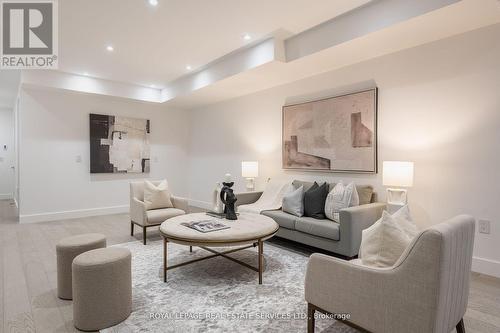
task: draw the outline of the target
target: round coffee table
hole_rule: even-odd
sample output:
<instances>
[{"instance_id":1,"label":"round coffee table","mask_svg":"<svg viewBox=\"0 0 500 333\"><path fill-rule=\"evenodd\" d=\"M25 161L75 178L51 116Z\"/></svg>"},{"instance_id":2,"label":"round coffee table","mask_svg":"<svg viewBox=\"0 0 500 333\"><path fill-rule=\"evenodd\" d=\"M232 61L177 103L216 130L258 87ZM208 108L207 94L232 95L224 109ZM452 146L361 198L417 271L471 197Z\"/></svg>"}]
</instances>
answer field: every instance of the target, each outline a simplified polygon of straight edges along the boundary
<instances>
[{"instance_id":1,"label":"round coffee table","mask_svg":"<svg viewBox=\"0 0 500 333\"><path fill-rule=\"evenodd\" d=\"M164 240L164 282L167 282L167 270L204 260L220 256L235 262L258 272L259 274L259 284L262 284L263 260L263 241L272 237L278 231L279 225L271 218L260 214L242 213L238 215L238 220L227 220L209 216L204 213L195 213L178 216L171 218L161 224L160 228L160 232ZM167 266L167 254L168 242L189 246L192 253L192 247L197 246L212 253L212 255L192 260L171 266ZM258 246L258 269L252 266L229 256L226 254ZM206 232L201 232L181 224L193 222L205 221L211 220L218 222L230 227L228 229ZM239 246L236 248L221 252L214 250L213 247L227 247L230 246Z\"/></svg>"}]
</instances>

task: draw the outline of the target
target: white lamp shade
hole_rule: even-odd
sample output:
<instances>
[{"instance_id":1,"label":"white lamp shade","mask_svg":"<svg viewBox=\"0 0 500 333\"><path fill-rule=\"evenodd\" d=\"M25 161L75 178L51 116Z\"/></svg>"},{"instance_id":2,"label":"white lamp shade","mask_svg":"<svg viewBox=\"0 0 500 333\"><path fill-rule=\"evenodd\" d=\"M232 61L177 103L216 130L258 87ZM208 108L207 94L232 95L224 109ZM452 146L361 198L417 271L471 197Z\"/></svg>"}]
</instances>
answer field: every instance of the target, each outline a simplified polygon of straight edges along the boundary
<instances>
[{"instance_id":1,"label":"white lamp shade","mask_svg":"<svg viewBox=\"0 0 500 333\"><path fill-rule=\"evenodd\" d=\"M413 186L414 164L413 162L391 161L383 161L383 185L386 186L409 187Z\"/></svg>"},{"instance_id":2,"label":"white lamp shade","mask_svg":"<svg viewBox=\"0 0 500 333\"><path fill-rule=\"evenodd\" d=\"M254 161L243 161L242 164L242 177L245 178L253 178L258 177L258 162Z\"/></svg>"}]
</instances>

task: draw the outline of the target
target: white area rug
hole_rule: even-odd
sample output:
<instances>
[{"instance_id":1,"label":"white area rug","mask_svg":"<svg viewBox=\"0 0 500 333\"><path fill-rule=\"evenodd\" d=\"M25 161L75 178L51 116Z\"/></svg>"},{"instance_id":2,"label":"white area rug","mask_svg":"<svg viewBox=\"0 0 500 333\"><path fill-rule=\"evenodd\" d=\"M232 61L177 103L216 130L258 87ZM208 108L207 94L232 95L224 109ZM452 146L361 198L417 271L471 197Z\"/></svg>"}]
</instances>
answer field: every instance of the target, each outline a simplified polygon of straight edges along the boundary
<instances>
[{"instance_id":1,"label":"white area rug","mask_svg":"<svg viewBox=\"0 0 500 333\"><path fill-rule=\"evenodd\" d=\"M264 244L265 263L266 269L263 276L263 285L258 285L258 276L256 272L224 258L218 257L177 268L168 271L168 281L164 284L162 276L162 241L154 241L145 246L138 242L116 245L130 249L132 254L133 302L133 312L127 320L116 326L102 331L107 333L116 332L306 332L306 303L304 299L304 284L307 256L268 243ZM207 251L196 247L191 254L188 247L170 243L168 248L170 265L207 255ZM330 319L317 320L317 332L356 332L352 328ZM257 263L257 251L253 248L229 254L256 267Z\"/></svg>"}]
</instances>

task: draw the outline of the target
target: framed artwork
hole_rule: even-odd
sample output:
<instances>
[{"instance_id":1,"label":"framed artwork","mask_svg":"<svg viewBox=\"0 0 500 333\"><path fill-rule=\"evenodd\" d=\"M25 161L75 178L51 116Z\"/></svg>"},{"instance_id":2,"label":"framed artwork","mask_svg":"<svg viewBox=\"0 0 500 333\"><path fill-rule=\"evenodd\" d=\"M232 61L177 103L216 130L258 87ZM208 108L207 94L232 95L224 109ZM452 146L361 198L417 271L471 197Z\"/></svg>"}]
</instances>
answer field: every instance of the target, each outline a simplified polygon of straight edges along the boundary
<instances>
[{"instance_id":1,"label":"framed artwork","mask_svg":"<svg viewBox=\"0 0 500 333\"><path fill-rule=\"evenodd\" d=\"M150 120L98 114L90 114L90 173L149 173L150 169Z\"/></svg>"},{"instance_id":2,"label":"framed artwork","mask_svg":"<svg viewBox=\"0 0 500 333\"><path fill-rule=\"evenodd\" d=\"M298 104L284 106L282 110L282 161L283 169L292 169L318 171L361 173L377 173L377 88L369 90Z\"/></svg>"}]
</instances>

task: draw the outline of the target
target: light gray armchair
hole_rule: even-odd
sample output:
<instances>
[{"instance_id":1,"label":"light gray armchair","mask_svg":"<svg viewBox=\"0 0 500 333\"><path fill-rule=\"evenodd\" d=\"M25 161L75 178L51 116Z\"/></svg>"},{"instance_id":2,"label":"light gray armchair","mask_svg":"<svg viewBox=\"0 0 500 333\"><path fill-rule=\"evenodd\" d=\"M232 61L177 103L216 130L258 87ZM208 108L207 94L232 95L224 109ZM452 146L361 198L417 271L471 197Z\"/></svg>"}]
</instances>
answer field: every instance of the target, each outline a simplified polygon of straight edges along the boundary
<instances>
[{"instance_id":1,"label":"light gray armchair","mask_svg":"<svg viewBox=\"0 0 500 333\"><path fill-rule=\"evenodd\" d=\"M314 332L314 315L316 311L333 314L350 314L350 319L343 322L351 326L372 332L416 332L449 333L456 327L458 333L465 332L463 317L467 309L475 223L472 217L462 215L427 229L419 234L392 268L370 268L321 254L312 254L308 264L305 285L305 298L308 304L308 332Z\"/></svg>"},{"instance_id":2,"label":"light gray armchair","mask_svg":"<svg viewBox=\"0 0 500 333\"><path fill-rule=\"evenodd\" d=\"M187 199L173 196L171 196L171 200L174 207L172 208L166 208L147 210L144 201L144 181L138 182L130 182L130 208L131 230L131 237L134 233L134 224L137 225L143 229L143 242L146 246L146 236L147 238L146 230L147 228L157 226L166 220L170 218L188 213L189 208ZM159 180L150 182L156 186L160 184Z\"/></svg>"}]
</instances>

